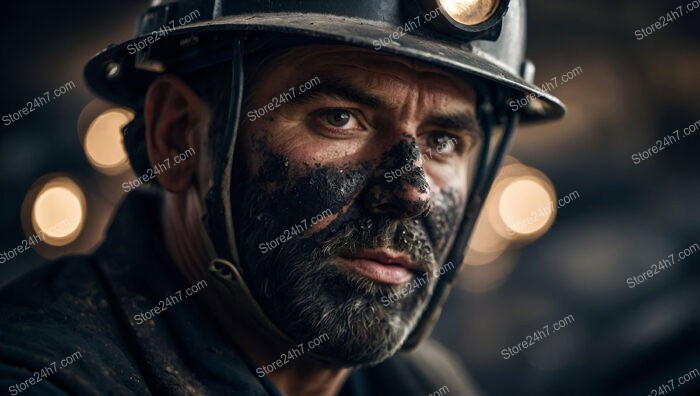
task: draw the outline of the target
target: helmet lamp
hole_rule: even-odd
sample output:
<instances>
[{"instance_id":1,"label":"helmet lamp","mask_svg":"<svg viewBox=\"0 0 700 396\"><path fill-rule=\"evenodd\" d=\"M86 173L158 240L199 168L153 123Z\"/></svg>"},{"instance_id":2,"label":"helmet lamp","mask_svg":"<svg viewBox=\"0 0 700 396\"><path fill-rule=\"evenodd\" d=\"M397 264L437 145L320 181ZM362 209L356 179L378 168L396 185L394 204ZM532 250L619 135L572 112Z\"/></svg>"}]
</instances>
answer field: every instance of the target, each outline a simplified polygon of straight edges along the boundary
<instances>
[{"instance_id":1,"label":"helmet lamp","mask_svg":"<svg viewBox=\"0 0 700 396\"><path fill-rule=\"evenodd\" d=\"M470 26L477 26L489 20L496 12L501 0L437 0L437 5L443 10L445 14L456 22L463 25Z\"/></svg>"}]
</instances>

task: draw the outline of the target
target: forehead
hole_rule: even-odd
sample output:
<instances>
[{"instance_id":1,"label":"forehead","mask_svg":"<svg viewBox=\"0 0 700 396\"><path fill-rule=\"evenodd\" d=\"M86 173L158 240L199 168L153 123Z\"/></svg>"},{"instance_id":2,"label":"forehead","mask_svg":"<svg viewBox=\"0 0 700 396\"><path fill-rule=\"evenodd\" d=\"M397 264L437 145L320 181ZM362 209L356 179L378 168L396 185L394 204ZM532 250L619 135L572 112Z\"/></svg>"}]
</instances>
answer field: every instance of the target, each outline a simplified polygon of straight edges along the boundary
<instances>
[{"instance_id":1,"label":"forehead","mask_svg":"<svg viewBox=\"0 0 700 396\"><path fill-rule=\"evenodd\" d=\"M430 94L432 100L447 99L456 99L476 103L476 91L470 84L453 74L441 68L422 62L404 57L387 54L378 51L343 45L310 45L291 48L285 51L277 58L267 63L263 71L272 72L278 77L290 82L316 77L328 76L335 79L341 78L368 88L400 90L408 90L419 89Z\"/></svg>"}]
</instances>

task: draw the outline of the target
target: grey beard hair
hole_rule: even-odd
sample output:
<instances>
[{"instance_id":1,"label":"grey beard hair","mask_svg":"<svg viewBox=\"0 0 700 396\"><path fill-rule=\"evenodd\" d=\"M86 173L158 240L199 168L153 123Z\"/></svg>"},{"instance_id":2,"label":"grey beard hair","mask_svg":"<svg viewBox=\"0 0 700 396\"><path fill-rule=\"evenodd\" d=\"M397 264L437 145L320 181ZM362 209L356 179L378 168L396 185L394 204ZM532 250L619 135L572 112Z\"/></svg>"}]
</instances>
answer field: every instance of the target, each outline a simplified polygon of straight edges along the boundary
<instances>
[{"instance_id":1,"label":"grey beard hair","mask_svg":"<svg viewBox=\"0 0 700 396\"><path fill-rule=\"evenodd\" d=\"M436 266L434 260L425 259L426 246L410 246L400 236L402 232L425 233L417 225L418 221L399 222L384 220L381 225L364 229L362 221L336 219L333 223L344 221L344 226L332 235L326 232L330 226L316 235L306 238L298 237L281 245L271 252L263 254L257 250L258 243L269 240L267 228L255 223L256 214L263 213L262 199L244 199L241 222L243 275L251 291L273 322L288 335L298 342L307 342L325 333L330 338L312 351L345 363L350 367L376 364L394 355L401 347L418 322L430 299L436 283L431 278L425 286L417 288L410 294L386 306L381 301L381 297L405 287L379 284L363 277L342 271L331 260L341 252L351 252L361 248L389 246L419 258L422 270L432 273Z\"/></svg>"}]
</instances>

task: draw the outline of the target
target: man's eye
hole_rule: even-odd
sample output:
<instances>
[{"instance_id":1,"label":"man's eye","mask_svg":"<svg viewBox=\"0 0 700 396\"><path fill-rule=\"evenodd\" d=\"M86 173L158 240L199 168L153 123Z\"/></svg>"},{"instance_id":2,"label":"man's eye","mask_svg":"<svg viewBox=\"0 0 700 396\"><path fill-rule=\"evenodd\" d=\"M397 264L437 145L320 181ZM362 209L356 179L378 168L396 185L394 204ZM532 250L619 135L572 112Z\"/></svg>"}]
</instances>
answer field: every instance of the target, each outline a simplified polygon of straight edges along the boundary
<instances>
[{"instance_id":1,"label":"man's eye","mask_svg":"<svg viewBox=\"0 0 700 396\"><path fill-rule=\"evenodd\" d=\"M428 137L427 142L428 146L434 149L441 154L453 154L459 150L461 144L460 140L451 135L442 133L440 134L435 134Z\"/></svg>"},{"instance_id":2,"label":"man's eye","mask_svg":"<svg viewBox=\"0 0 700 396\"><path fill-rule=\"evenodd\" d=\"M334 128L347 130L358 129L360 125L356 117L351 111L343 109L331 109L321 113L321 119L327 123Z\"/></svg>"}]
</instances>

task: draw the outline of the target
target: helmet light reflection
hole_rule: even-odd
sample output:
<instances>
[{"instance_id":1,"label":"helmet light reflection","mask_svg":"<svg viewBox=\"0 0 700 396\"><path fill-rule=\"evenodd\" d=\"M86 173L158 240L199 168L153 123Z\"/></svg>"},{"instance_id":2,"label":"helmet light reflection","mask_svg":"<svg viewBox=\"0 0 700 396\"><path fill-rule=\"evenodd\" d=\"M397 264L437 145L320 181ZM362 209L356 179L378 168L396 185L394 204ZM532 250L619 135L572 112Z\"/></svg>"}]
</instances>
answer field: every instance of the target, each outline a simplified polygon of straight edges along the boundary
<instances>
[{"instance_id":1,"label":"helmet light reflection","mask_svg":"<svg viewBox=\"0 0 700 396\"><path fill-rule=\"evenodd\" d=\"M500 0L437 0L438 5L443 9L446 14L456 22L468 26L474 26L479 25L489 20L496 12L500 4Z\"/></svg>"}]
</instances>

